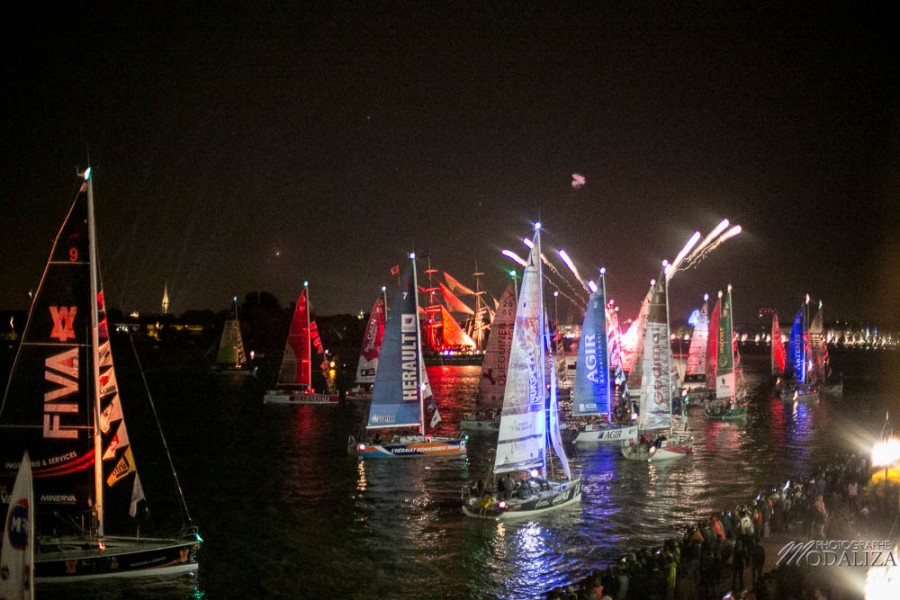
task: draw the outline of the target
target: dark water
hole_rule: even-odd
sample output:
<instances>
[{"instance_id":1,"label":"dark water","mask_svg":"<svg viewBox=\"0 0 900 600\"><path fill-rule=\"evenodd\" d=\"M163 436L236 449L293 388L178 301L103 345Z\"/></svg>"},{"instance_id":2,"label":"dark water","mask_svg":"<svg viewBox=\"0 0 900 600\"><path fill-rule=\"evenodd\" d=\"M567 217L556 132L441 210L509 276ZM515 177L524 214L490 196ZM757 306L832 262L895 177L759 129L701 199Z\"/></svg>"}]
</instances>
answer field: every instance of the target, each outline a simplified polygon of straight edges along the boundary
<instances>
[{"instance_id":1,"label":"dark water","mask_svg":"<svg viewBox=\"0 0 900 600\"><path fill-rule=\"evenodd\" d=\"M483 477L493 463L491 438L471 438L468 459L359 461L346 456L346 439L364 423L366 407L361 404L298 407L262 405L263 384L256 380L158 372L147 377L194 521L205 539L199 576L178 581L106 582L79 590L41 589L38 597L95 598L538 598L554 587L577 580L629 550L681 534L687 524L709 513L748 501L761 487L804 473L844 451L868 452L873 438L880 433L886 409L900 407L888 381L900 366L898 353L859 353L832 357L846 377L844 398L825 398L813 406L784 404L768 390L768 356L743 356L752 399L748 422L741 425L707 422L699 410L689 416L696 441L693 457L663 465L625 461L611 447L569 448L573 465L585 478L581 505L530 521L495 523L465 518L460 511L460 490L469 479ZM479 371L474 367L436 367L428 370L446 424L451 430L472 404ZM153 515L177 515L178 505L163 501L168 480L151 477L150 471L163 471L164 463L144 456L155 443L148 427L142 442L132 439ZM139 376L120 375L123 396L143 394ZM134 421L150 416L146 410L125 405L130 431L139 427Z\"/></svg>"}]
</instances>

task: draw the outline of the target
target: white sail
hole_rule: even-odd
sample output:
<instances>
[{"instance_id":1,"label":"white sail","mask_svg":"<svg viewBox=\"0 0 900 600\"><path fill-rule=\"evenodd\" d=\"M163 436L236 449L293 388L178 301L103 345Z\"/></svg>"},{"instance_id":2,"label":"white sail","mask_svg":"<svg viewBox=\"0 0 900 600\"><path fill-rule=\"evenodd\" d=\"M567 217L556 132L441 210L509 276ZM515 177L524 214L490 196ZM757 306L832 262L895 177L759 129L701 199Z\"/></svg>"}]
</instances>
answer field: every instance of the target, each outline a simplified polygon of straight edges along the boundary
<instances>
[{"instance_id":1,"label":"white sail","mask_svg":"<svg viewBox=\"0 0 900 600\"><path fill-rule=\"evenodd\" d=\"M699 380L703 381L706 374L706 361L709 330L708 297L705 296L702 306L698 312L696 321L691 338L685 374L685 379Z\"/></svg>"},{"instance_id":2,"label":"white sail","mask_svg":"<svg viewBox=\"0 0 900 600\"><path fill-rule=\"evenodd\" d=\"M517 305L515 324L499 431L494 468L495 473L535 469L543 469L546 462L545 447L547 418L546 409L546 389L544 381L545 368L542 347L543 318L542 313L539 248L536 243L531 251L529 260L523 274L522 285Z\"/></svg>"},{"instance_id":3,"label":"white sail","mask_svg":"<svg viewBox=\"0 0 900 600\"><path fill-rule=\"evenodd\" d=\"M560 430L560 421L558 401L558 389L556 373L554 369L548 369L549 382L550 388L550 407L549 414L550 440L555 453L561 464L564 473L567 479L571 479L571 472L567 458L564 450L562 438Z\"/></svg>"},{"instance_id":4,"label":"white sail","mask_svg":"<svg viewBox=\"0 0 900 600\"><path fill-rule=\"evenodd\" d=\"M670 346L668 332L667 319L665 274L661 274L652 291L644 333L641 392L640 409L638 426L639 430L669 429L671 425L671 400L672 388Z\"/></svg>"},{"instance_id":5,"label":"white sail","mask_svg":"<svg viewBox=\"0 0 900 600\"><path fill-rule=\"evenodd\" d=\"M34 532L34 517L35 509L30 458L26 450L20 464L11 495L3 529L2 547L0 547L0 598L7 600L25 600L34 598L33 570L35 537Z\"/></svg>"},{"instance_id":6,"label":"white sail","mask_svg":"<svg viewBox=\"0 0 900 600\"><path fill-rule=\"evenodd\" d=\"M385 326L385 303L380 295L374 303L367 325L360 351L359 361L355 380L356 384L374 384Z\"/></svg>"}]
</instances>

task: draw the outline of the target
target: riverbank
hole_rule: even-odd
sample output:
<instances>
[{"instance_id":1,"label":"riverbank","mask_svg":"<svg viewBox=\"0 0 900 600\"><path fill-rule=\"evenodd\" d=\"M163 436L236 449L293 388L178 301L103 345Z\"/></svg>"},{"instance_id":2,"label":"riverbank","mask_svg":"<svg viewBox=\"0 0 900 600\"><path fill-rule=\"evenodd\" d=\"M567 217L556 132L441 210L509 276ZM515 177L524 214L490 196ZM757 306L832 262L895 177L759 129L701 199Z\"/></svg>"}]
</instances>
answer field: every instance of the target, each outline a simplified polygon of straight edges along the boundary
<instances>
[{"instance_id":1,"label":"riverbank","mask_svg":"<svg viewBox=\"0 0 900 600\"><path fill-rule=\"evenodd\" d=\"M898 526L898 487L870 482L871 470L866 459L852 454L822 467L812 475L761 491L751 502L726 511L699 517L696 526L685 532L683 538L666 540L660 547L639 549L620 558L617 564L596 572L578 585L554 590L545 597L554 600L626 600L651 599L706 600L724 598L745 598L754 600L824 598L831 600L855 600L866 598L867 579L873 579L874 566L896 566L900 561L897 552ZM883 598L900 597L892 591L884 591ZM868 582L870 593L877 584Z\"/></svg>"}]
</instances>

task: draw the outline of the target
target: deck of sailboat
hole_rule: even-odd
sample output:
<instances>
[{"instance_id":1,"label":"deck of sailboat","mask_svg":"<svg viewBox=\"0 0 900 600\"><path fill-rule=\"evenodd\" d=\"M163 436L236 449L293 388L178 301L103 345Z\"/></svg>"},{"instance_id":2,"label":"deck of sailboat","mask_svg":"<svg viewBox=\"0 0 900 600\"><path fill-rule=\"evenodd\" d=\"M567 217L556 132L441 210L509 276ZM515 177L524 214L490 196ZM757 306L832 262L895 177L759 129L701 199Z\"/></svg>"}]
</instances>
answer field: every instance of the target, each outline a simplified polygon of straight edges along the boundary
<instances>
[{"instance_id":1,"label":"deck of sailboat","mask_svg":"<svg viewBox=\"0 0 900 600\"><path fill-rule=\"evenodd\" d=\"M489 494L481 498L472 496L470 490L464 488L463 495L463 511L466 516L492 520L502 520L524 518L530 517L576 504L580 501L582 479L578 477L571 480L563 481L545 481L546 487L531 493L526 497L513 497L506 499L498 499Z\"/></svg>"}]
</instances>

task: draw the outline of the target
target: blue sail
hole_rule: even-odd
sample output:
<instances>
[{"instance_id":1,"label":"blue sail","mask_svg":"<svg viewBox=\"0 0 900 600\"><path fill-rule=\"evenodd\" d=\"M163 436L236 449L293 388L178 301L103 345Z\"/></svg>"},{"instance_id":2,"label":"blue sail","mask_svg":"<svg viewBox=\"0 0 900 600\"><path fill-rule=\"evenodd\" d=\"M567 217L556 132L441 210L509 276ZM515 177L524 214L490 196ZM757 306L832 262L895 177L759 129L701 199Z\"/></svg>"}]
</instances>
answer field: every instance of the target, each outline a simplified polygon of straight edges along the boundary
<instances>
[{"instance_id":1,"label":"blue sail","mask_svg":"<svg viewBox=\"0 0 900 600\"><path fill-rule=\"evenodd\" d=\"M599 285L597 291L589 299L581 332L581 339L579 345L573 394L573 416L609 414L611 409L608 345L604 285Z\"/></svg>"},{"instance_id":2,"label":"blue sail","mask_svg":"<svg viewBox=\"0 0 900 600\"><path fill-rule=\"evenodd\" d=\"M796 316L792 327L788 344L788 353L790 360L790 375L793 380L799 382L805 382L805 346L803 316L803 308L801 307Z\"/></svg>"},{"instance_id":3,"label":"blue sail","mask_svg":"<svg viewBox=\"0 0 900 600\"><path fill-rule=\"evenodd\" d=\"M367 426L368 429L420 426L422 395L424 391L422 387L421 343L418 324L418 307L413 258L403 274L385 326L379 363L374 385Z\"/></svg>"}]
</instances>

